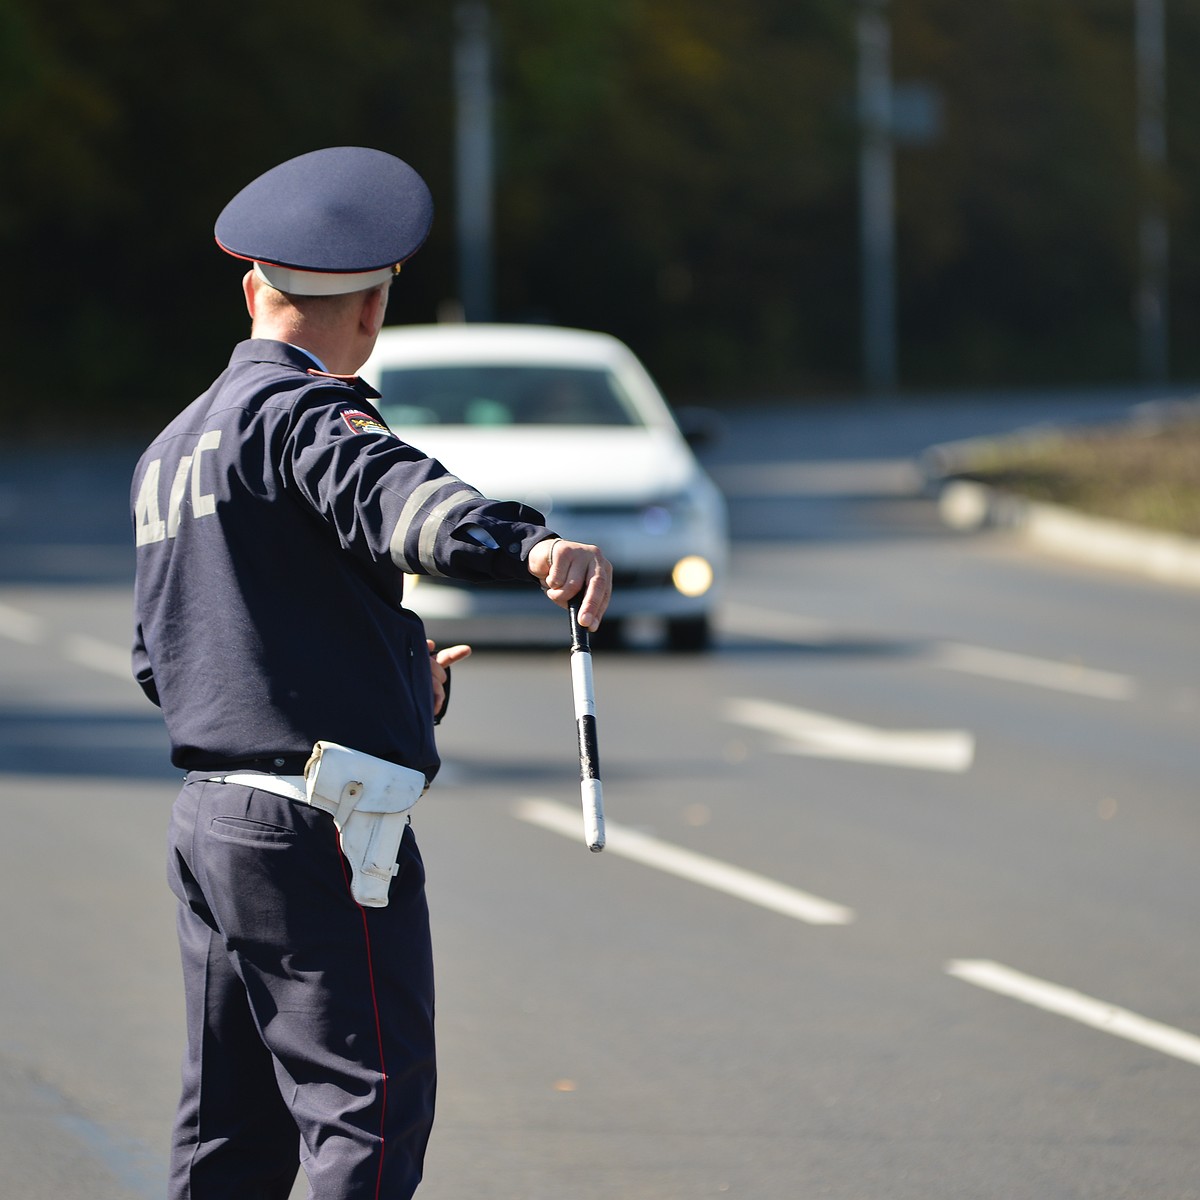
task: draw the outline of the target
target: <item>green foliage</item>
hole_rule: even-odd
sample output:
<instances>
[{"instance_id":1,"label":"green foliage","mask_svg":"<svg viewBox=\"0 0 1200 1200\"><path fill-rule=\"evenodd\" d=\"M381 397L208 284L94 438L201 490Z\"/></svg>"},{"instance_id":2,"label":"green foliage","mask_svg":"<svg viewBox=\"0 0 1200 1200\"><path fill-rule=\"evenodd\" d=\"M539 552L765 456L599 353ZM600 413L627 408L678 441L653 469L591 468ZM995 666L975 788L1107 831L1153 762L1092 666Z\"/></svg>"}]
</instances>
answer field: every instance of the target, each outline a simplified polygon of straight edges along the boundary
<instances>
[{"instance_id":1,"label":"green foliage","mask_svg":"<svg viewBox=\"0 0 1200 1200\"><path fill-rule=\"evenodd\" d=\"M580 14L572 29L587 42L561 57L540 43L534 27L513 57L514 88L508 95L503 247L507 307L564 322L609 327L645 353L667 376L700 387L745 387L748 375L803 374L811 318L822 311L839 264L826 259L819 272L821 209L849 191L845 99L851 76L848 47L835 26L816 27L821 38L770 20L780 5L729 6L721 0L626 0L624 4L562 6ZM546 76L557 69L571 82L556 92ZM549 95L565 96L564 105L544 103Z\"/></svg>"},{"instance_id":2,"label":"green foliage","mask_svg":"<svg viewBox=\"0 0 1200 1200\"><path fill-rule=\"evenodd\" d=\"M842 0L492 0L497 91L497 303L501 319L541 319L608 329L629 341L676 394L796 394L857 386L858 370L857 132L855 118L855 3ZM8 360L49 366L69 412L143 421L175 409L217 372L245 325L237 284L242 268L213 249L212 220L232 194L270 164L324 144L373 144L404 156L426 174L440 204L433 237L395 292L391 320L430 320L456 291L453 154L453 4L386 3L382 0L215 0L190 8L152 0L98 6L77 0L0 0L0 245L8 280L2 317ZM1139 196L1149 187L1166 200L1171 217L1175 340L1181 369L1200 357L1185 333L1200 315L1200 154L1190 133L1200 112L1200 6L1168 4L1170 168L1166 179L1146 179L1136 157L1131 0L891 0L894 76L935 87L945 118L937 139L896 151L902 380L909 384L959 385L1131 378L1136 366L1132 312ZM16 390L3 389L0 408L16 413Z\"/></svg>"},{"instance_id":3,"label":"green foliage","mask_svg":"<svg viewBox=\"0 0 1200 1200\"><path fill-rule=\"evenodd\" d=\"M1094 364L1079 360L1089 337L1101 351L1111 345L1101 337L1115 311L1128 316L1135 266L1138 178L1133 118L1132 12L1129 4L1112 0L1048 4L1033 0L967 7L950 0L912 0L913 19L904 26L899 58L916 75L937 80L947 99L946 135L934 148L906 153L900 166L899 198L904 306L912 335L908 353L943 357L945 382L961 376L987 382L1017 377L1031 360L1044 367L1058 345L1061 372L1077 378L1090 376ZM1131 336L1125 363L1103 362L1102 375L1132 367Z\"/></svg>"}]
</instances>

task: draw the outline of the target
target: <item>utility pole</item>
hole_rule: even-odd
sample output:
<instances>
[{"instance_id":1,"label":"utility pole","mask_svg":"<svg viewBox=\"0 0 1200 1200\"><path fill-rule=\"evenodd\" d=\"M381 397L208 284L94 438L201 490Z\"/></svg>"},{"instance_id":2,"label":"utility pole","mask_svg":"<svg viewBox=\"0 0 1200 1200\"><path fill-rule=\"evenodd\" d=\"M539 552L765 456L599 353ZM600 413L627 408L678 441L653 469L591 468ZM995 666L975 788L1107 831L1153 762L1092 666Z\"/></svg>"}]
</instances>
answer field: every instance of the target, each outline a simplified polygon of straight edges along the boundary
<instances>
[{"instance_id":1,"label":"utility pole","mask_svg":"<svg viewBox=\"0 0 1200 1200\"><path fill-rule=\"evenodd\" d=\"M484 0L460 0L455 9L457 32L454 57L456 109L456 207L460 301L465 321L487 321L493 318L493 209L494 175L490 15Z\"/></svg>"},{"instance_id":2,"label":"utility pole","mask_svg":"<svg viewBox=\"0 0 1200 1200\"><path fill-rule=\"evenodd\" d=\"M1145 382L1163 382L1168 376L1168 299L1169 233L1162 190L1168 161L1165 125L1165 0L1135 0L1135 41L1137 109L1137 144L1140 168L1141 210L1139 225L1139 278L1135 303L1139 337L1140 371Z\"/></svg>"},{"instance_id":3,"label":"utility pole","mask_svg":"<svg viewBox=\"0 0 1200 1200\"><path fill-rule=\"evenodd\" d=\"M857 23L857 91L860 134L860 243L862 344L862 363L865 386L873 392L892 392L897 384L897 366L895 292L894 139L890 25L886 9L888 0L859 0Z\"/></svg>"}]
</instances>

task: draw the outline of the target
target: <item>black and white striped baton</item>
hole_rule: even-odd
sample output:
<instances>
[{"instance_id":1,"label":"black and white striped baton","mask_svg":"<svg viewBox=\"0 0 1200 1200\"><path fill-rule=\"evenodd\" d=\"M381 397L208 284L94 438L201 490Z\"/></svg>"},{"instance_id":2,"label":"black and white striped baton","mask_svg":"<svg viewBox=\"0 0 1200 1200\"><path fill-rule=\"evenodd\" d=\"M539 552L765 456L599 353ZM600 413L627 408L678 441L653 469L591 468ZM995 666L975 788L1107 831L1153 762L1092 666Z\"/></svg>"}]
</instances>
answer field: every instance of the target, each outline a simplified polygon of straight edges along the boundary
<instances>
[{"instance_id":1,"label":"black and white striped baton","mask_svg":"<svg viewBox=\"0 0 1200 1200\"><path fill-rule=\"evenodd\" d=\"M571 667L574 703L578 734L582 801L585 842L591 851L600 852L605 843L602 789L599 768L596 729L595 702L592 672L592 657L588 630L578 623L578 603L574 600L568 605L571 624Z\"/></svg>"}]
</instances>

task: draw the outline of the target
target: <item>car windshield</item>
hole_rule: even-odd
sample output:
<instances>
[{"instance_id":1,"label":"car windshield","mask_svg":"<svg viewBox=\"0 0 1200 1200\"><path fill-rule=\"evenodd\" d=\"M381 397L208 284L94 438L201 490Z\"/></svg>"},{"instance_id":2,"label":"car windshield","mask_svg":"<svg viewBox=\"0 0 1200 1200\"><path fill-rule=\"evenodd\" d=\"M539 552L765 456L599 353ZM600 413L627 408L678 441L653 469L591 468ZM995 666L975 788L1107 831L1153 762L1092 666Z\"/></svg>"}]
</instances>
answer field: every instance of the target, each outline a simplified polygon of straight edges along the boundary
<instances>
[{"instance_id":1,"label":"car windshield","mask_svg":"<svg viewBox=\"0 0 1200 1200\"><path fill-rule=\"evenodd\" d=\"M644 424L615 375L607 368L516 364L459 364L383 369L380 384L382 416L394 427L444 424L482 426L523 425L574 425L627 426Z\"/></svg>"}]
</instances>

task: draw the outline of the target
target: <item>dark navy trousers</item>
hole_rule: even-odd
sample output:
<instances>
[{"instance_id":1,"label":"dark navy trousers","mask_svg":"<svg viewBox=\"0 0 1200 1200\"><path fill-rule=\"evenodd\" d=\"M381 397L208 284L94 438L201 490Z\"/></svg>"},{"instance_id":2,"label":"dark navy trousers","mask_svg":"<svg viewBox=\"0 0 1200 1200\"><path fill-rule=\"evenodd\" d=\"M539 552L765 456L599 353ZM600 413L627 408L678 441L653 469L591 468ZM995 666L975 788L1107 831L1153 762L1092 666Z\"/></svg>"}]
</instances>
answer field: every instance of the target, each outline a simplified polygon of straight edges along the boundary
<instances>
[{"instance_id":1,"label":"dark navy trousers","mask_svg":"<svg viewBox=\"0 0 1200 1200\"><path fill-rule=\"evenodd\" d=\"M173 808L168 867L170 885L177 898L188 1035L172 1148L170 1200L286 1200L301 1164L309 1178L311 1200L409 1200L418 1185L433 1115L435 1087L433 971L422 861L411 828L406 829L387 907L369 909L354 902L331 816L301 803L238 784L186 782Z\"/></svg>"}]
</instances>

